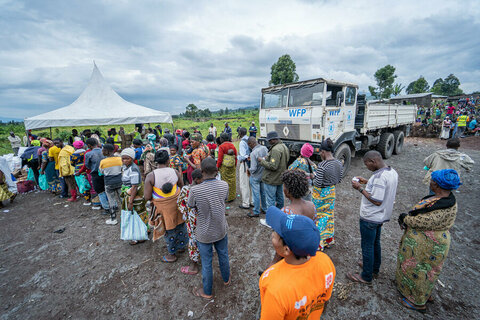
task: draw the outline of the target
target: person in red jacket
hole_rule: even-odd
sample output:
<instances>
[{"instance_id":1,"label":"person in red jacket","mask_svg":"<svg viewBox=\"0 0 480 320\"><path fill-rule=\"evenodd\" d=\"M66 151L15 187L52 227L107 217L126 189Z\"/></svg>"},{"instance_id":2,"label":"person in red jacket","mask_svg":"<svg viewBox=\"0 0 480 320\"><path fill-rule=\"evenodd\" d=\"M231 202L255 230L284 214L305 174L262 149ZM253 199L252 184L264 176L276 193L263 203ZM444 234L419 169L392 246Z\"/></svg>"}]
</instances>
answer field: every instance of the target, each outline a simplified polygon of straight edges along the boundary
<instances>
[{"instance_id":1,"label":"person in red jacket","mask_svg":"<svg viewBox=\"0 0 480 320\"><path fill-rule=\"evenodd\" d=\"M237 151L235 147L231 141L228 133L223 132L220 136L221 144L219 147L217 164L221 177L221 179L227 182L229 187L229 192L227 202L232 202L236 197L236 175L237 155Z\"/></svg>"}]
</instances>

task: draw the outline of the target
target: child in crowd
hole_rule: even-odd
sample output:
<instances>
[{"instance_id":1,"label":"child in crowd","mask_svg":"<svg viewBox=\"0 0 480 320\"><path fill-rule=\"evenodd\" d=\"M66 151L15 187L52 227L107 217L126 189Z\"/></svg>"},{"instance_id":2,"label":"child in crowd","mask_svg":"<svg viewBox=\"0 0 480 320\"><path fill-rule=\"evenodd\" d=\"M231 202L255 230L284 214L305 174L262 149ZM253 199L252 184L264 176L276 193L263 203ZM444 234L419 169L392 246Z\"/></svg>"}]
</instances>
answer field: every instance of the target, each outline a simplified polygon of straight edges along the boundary
<instances>
[{"instance_id":1,"label":"child in crowd","mask_svg":"<svg viewBox=\"0 0 480 320\"><path fill-rule=\"evenodd\" d=\"M202 276L203 288L194 289L193 294L198 297L209 299L213 297L212 293L213 279L212 261L213 257L212 248L214 245L218 256L221 275L225 286L231 283L228 249L227 222L225 216L225 202L228 196L228 184L224 181L216 180L217 170L215 159L208 157L201 162L201 167L203 178L203 183L190 187L190 192L187 204L190 207L196 207L198 212L196 229L195 233L202 264Z\"/></svg>"},{"instance_id":2,"label":"child in crowd","mask_svg":"<svg viewBox=\"0 0 480 320\"><path fill-rule=\"evenodd\" d=\"M200 255L195 235L196 222L197 218L197 211L195 207L189 207L187 204L191 186L186 184L182 189L179 196L177 203L180 211L183 215L183 219L186 221L189 238L188 249L189 256L192 261L193 266L185 266L181 268L181 272L185 274L193 275L198 273L199 269L198 265L200 257ZM193 185L199 185L202 181L202 173L201 169L195 169L192 173Z\"/></svg>"},{"instance_id":3,"label":"child in crowd","mask_svg":"<svg viewBox=\"0 0 480 320\"><path fill-rule=\"evenodd\" d=\"M170 151L170 158L169 167L174 169L177 170L182 176L183 169L183 165L184 161L183 161L181 156L178 153L178 146L174 144L169 147Z\"/></svg>"},{"instance_id":4,"label":"child in crowd","mask_svg":"<svg viewBox=\"0 0 480 320\"><path fill-rule=\"evenodd\" d=\"M122 161L121 157L114 156L114 146L111 144L105 144L102 151L103 155L107 158L102 159L100 163L99 170L100 174L104 175L105 189L107 196L109 204L110 214L110 219L106 220L106 224L111 225L117 225L116 214L121 203L120 196L122 184Z\"/></svg>"},{"instance_id":5,"label":"child in crowd","mask_svg":"<svg viewBox=\"0 0 480 320\"><path fill-rule=\"evenodd\" d=\"M208 134L206 138L207 142L207 146L209 150L209 154L214 160L215 158L215 152L217 148L217 144L215 142L215 138L212 134Z\"/></svg>"}]
</instances>

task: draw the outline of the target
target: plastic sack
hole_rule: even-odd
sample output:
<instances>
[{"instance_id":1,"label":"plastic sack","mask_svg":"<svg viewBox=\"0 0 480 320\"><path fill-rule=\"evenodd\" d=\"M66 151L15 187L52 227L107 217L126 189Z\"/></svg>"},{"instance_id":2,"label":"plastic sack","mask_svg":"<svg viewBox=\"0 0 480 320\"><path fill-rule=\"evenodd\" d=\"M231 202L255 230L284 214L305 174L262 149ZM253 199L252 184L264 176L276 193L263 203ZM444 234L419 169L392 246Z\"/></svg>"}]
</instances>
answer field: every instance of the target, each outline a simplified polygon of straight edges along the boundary
<instances>
[{"instance_id":1,"label":"plastic sack","mask_svg":"<svg viewBox=\"0 0 480 320\"><path fill-rule=\"evenodd\" d=\"M35 177L32 169L30 167L28 170L27 180L34 181L35 183Z\"/></svg>"},{"instance_id":2,"label":"plastic sack","mask_svg":"<svg viewBox=\"0 0 480 320\"><path fill-rule=\"evenodd\" d=\"M27 180L23 181L18 181L17 184L18 193L26 193L34 190L35 189L35 185L33 181Z\"/></svg>"},{"instance_id":3,"label":"plastic sack","mask_svg":"<svg viewBox=\"0 0 480 320\"><path fill-rule=\"evenodd\" d=\"M147 227L136 212L134 211L121 210L121 239L124 240L134 241L149 240L147 231Z\"/></svg>"},{"instance_id":4,"label":"plastic sack","mask_svg":"<svg viewBox=\"0 0 480 320\"><path fill-rule=\"evenodd\" d=\"M85 175L78 175L80 176L75 176L75 180L78 187L80 193L84 194L85 193L91 189L90 183L88 181Z\"/></svg>"},{"instance_id":5,"label":"plastic sack","mask_svg":"<svg viewBox=\"0 0 480 320\"><path fill-rule=\"evenodd\" d=\"M45 174L40 174L39 177L39 186L41 190L48 190L49 186L48 185L47 179Z\"/></svg>"}]
</instances>

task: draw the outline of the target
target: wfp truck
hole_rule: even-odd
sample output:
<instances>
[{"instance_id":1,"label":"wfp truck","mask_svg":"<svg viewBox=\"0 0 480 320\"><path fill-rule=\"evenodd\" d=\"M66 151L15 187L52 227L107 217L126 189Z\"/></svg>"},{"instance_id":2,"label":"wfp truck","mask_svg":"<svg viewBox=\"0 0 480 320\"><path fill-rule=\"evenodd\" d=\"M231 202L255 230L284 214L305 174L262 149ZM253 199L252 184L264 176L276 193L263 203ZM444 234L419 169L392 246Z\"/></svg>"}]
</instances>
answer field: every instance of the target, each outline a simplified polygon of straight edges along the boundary
<instances>
[{"instance_id":1,"label":"wfp truck","mask_svg":"<svg viewBox=\"0 0 480 320\"><path fill-rule=\"evenodd\" d=\"M352 157L358 150L376 148L384 158L389 158L393 154L399 154L402 150L404 142L404 137L409 135L411 126L415 121L417 109L416 105L409 105L389 104L381 102L370 103L366 101L366 96L358 93L358 86L352 83L343 82L318 78L299 82L263 88L259 116L261 144L269 145L265 138L270 131L276 131L289 149L293 160L300 154L300 150L304 143L309 142L314 148L313 160L320 161L320 145L323 140L329 138L334 142L334 156L344 164L344 174L348 171Z\"/></svg>"}]
</instances>

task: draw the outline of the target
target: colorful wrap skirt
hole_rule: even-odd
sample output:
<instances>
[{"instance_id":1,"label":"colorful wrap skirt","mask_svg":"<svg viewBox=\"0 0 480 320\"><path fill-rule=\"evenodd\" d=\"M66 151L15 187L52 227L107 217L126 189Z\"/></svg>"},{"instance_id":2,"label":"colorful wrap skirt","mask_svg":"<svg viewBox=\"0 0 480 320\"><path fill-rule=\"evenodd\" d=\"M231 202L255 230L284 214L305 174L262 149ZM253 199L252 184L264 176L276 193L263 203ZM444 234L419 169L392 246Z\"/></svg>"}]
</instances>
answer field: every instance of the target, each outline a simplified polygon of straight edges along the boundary
<instances>
[{"instance_id":1,"label":"colorful wrap skirt","mask_svg":"<svg viewBox=\"0 0 480 320\"><path fill-rule=\"evenodd\" d=\"M320 249L322 249L334 241L334 212L335 196L336 194L334 185L323 188L319 188L314 186L312 192L312 201L315 205L316 211L315 223L320 232Z\"/></svg>"}]
</instances>

